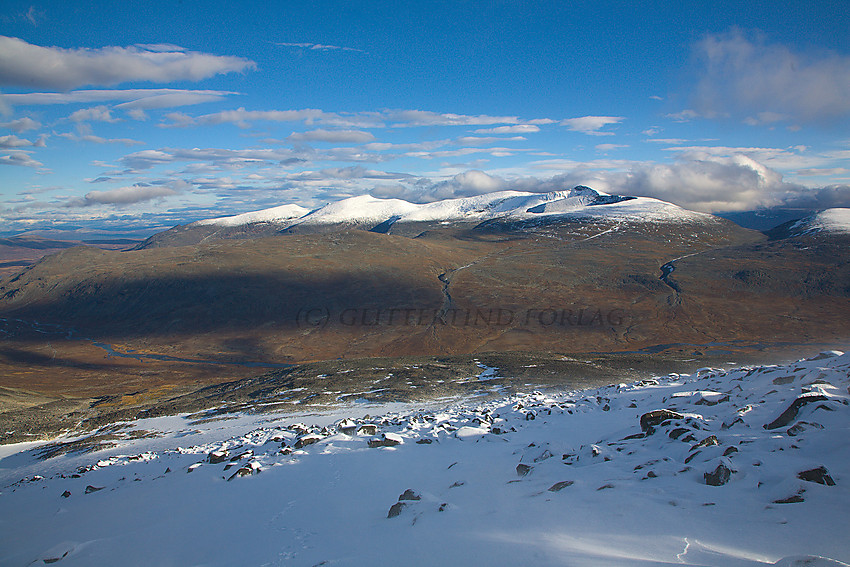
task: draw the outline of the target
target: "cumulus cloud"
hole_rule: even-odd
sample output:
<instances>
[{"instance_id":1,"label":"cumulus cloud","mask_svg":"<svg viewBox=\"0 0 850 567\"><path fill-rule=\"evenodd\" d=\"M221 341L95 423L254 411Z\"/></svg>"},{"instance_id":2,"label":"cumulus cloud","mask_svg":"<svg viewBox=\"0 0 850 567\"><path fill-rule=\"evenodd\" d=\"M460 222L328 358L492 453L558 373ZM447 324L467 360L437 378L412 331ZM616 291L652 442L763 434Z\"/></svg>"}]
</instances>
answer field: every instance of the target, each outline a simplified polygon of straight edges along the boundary
<instances>
[{"instance_id":1,"label":"cumulus cloud","mask_svg":"<svg viewBox=\"0 0 850 567\"><path fill-rule=\"evenodd\" d=\"M618 144L599 144L595 146L595 150L602 152L606 152L622 148L628 148L630 145Z\"/></svg>"},{"instance_id":2,"label":"cumulus cloud","mask_svg":"<svg viewBox=\"0 0 850 567\"><path fill-rule=\"evenodd\" d=\"M375 137L369 132L354 130L330 130L318 129L310 131L294 133L287 137L286 140L292 142L318 141L336 143L366 143L374 141Z\"/></svg>"},{"instance_id":3,"label":"cumulus cloud","mask_svg":"<svg viewBox=\"0 0 850 567\"><path fill-rule=\"evenodd\" d=\"M21 147L34 146L39 142L33 142L29 140L20 138L14 135L7 135L5 136L0 136L0 148L17 148ZM42 147L44 144L43 139L40 138Z\"/></svg>"},{"instance_id":4,"label":"cumulus cloud","mask_svg":"<svg viewBox=\"0 0 850 567\"><path fill-rule=\"evenodd\" d=\"M66 203L66 207L81 207L106 204L107 205L127 205L175 195L179 192L167 186L157 186L134 185L105 191L92 191L88 193L81 199L72 199Z\"/></svg>"},{"instance_id":5,"label":"cumulus cloud","mask_svg":"<svg viewBox=\"0 0 850 567\"><path fill-rule=\"evenodd\" d=\"M0 85L53 88L66 90L86 85L112 85L132 81L148 81L162 83L178 81L197 81L220 74L245 71L256 67L255 62L239 57L223 56L180 50L163 51L142 46L67 49L63 48L37 46L17 38L0 36Z\"/></svg>"},{"instance_id":6,"label":"cumulus cloud","mask_svg":"<svg viewBox=\"0 0 850 567\"><path fill-rule=\"evenodd\" d=\"M0 127L9 129L17 133L21 133L30 130L34 130L41 127L41 123L28 117L24 117L4 123L0 123Z\"/></svg>"},{"instance_id":7,"label":"cumulus cloud","mask_svg":"<svg viewBox=\"0 0 850 567\"><path fill-rule=\"evenodd\" d=\"M508 141L523 141L528 139L522 136L504 137L487 137L465 136L466 137L461 137L456 140L457 143L465 145L481 145L494 143Z\"/></svg>"},{"instance_id":8,"label":"cumulus cloud","mask_svg":"<svg viewBox=\"0 0 850 567\"><path fill-rule=\"evenodd\" d=\"M715 114L730 113L745 119L753 125L786 120L803 122L822 121L850 116L850 57L830 51L799 51L780 44L769 43L763 35L748 34L736 29L726 33L707 35L693 46L693 51L698 79L693 95L694 108L701 114Z\"/></svg>"},{"instance_id":9,"label":"cumulus cloud","mask_svg":"<svg viewBox=\"0 0 850 567\"><path fill-rule=\"evenodd\" d=\"M601 128L611 124L617 124L623 121L625 117L599 116L584 116L563 120L560 124L566 127L570 130L592 135L613 135L613 133L600 131Z\"/></svg>"}]
</instances>

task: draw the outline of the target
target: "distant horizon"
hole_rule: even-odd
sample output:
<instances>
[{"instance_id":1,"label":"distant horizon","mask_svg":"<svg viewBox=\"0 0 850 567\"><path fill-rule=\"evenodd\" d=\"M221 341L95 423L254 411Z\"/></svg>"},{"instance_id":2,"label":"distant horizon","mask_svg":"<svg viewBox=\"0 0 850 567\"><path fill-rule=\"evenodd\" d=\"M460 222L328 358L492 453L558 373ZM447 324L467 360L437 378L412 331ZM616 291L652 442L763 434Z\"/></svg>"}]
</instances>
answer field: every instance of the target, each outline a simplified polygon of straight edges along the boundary
<instances>
[{"instance_id":1,"label":"distant horizon","mask_svg":"<svg viewBox=\"0 0 850 567\"><path fill-rule=\"evenodd\" d=\"M542 193L581 184L611 193L658 198L700 212L742 216L746 211L850 207L850 14L840 2L720 4L704 1L685 4L569 3L500 4L425 2L403 6L381 0L364 5L330 1L305 4L210 2L190 6L154 1L143 11L109 0L84 5L10 0L0 20L0 219L3 235L81 227L90 232L148 234L179 224L293 203L309 208L361 194L423 202L511 189Z\"/></svg>"}]
</instances>

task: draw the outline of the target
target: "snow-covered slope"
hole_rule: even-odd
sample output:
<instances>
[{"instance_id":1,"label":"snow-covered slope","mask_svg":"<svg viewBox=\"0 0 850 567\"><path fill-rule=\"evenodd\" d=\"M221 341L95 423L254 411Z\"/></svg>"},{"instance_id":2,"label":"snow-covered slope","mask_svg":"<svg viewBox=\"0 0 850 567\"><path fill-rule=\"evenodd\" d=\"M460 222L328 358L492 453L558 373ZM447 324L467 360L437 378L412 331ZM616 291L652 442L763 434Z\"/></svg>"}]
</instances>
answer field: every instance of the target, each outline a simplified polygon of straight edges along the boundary
<instances>
[{"instance_id":1,"label":"snow-covered slope","mask_svg":"<svg viewBox=\"0 0 850 567\"><path fill-rule=\"evenodd\" d=\"M833 351L788 365L702 370L692 375L674 375L587 391L522 394L489 402L392 408L345 404L321 414L239 415L219 421L204 415L152 419L108 427L109 434L126 437L112 449L37 459L72 445L4 447L0 466L0 565L125 565L500 565L641 566L682 565L823 567L850 562L847 522L850 505L850 357ZM486 388L499 369L483 367L479 376L458 376Z\"/></svg>"},{"instance_id":2,"label":"snow-covered slope","mask_svg":"<svg viewBox=\"0 0 850 567\"><path fill-rule=\"evenodd\" d=\"M431 222L480 221L501 218L521 220L558 216L645 221L705 221L715 218L710 215L688 211L670 203L646 197L623 197L610 195L581 185L571 190L546 193L534 193L514 191L503 191L473 197L450 199L424 204L417 204L398 199L381 199L366 195L346 199L332 203L308 213L300 207L286 206L230 217L200 221L195 224L212 224L232 226L254 222L272 222L293 226L313 226L338 224L375 225L385 222ZM297 216L299 209L305 213Z\"/></svg>"},{"instance_id":3,"label":"snow-covered slope","mask_svg":"<svg viewBox=\"0 0 850 567\"><path fill-rule=\"evenodd\" d=\"M797 234L805 234L823 231L837 233L850 233L850 208L831 208L823 211L794 223L790 228L791 232Z\"/></svg>"},{"instance_id":4,"label":"snow-covered slope","mask_svg":"<svg viewBox=\"0 0 850 567\"><path fill-rule=\"evenodd\" d=\"M192 224L201 225L213 225L225 227L233 227L253 223L266 222L279 223L300 218L309 212L309 209L293 204L289 204L259 211L245 213L233 216L223 217L198 221Z\"/></svg>"}]
</instances>

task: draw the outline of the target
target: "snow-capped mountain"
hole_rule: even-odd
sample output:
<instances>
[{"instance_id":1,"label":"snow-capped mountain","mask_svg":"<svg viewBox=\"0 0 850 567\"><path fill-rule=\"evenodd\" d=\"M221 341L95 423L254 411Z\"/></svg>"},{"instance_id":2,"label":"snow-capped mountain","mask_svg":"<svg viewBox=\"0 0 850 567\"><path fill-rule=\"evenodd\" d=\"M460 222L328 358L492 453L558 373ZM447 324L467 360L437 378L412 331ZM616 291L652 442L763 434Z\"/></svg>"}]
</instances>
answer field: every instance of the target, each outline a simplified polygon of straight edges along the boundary
<instances>
[{"instance_id":1,"label":"snow-capped mountain","mask_svg":"<svg viewBox=\"0 0 850 567\"><path fill-rule=\"evenodd\" d=\"M289 227L343 224L356 225L377 225L381 223L479 221L501 218L521 220L557 216L580 218L605 218L623 220L665 221L669 222L709 220L713 216L686 210L667 202L645 197L631 197L612 195L583 186L578 186L570 190L545 193L535 193L515 191L502 191L471 197L450 199L423 204L418 204L398 199L382 199L367 195L354 197L331 203L311 212L292 204L235 216L199 221L194 225L214 225L229 227L258 222L280 224Z\"/></svg>"}]
</instances>

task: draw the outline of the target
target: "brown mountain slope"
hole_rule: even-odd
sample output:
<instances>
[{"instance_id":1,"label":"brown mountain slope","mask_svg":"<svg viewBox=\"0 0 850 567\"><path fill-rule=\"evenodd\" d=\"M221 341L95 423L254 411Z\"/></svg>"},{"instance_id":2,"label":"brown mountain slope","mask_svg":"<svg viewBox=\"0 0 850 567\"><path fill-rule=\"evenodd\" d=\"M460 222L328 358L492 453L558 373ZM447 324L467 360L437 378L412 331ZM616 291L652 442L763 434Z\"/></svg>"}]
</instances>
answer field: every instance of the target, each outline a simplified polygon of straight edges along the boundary
<instances>
[{"instance_id":1,"label":"brown mountain slope","mask_svg":"<svg viewBox=\"0 0 850 567\"><path fill-rule=\"evenodd\" d=\"M493 351L560 352L631 351L669 344L827 342L846 340L850 313L847 241L834 236L768 243L762 235L721 220L709 223L622 223L591 221L405 227L406 236L357 230L320 234L286 234L267 238L213 241L194 246L153 248L126 252L111 252L82 247L65 250L0 283L0 364L5 386L24 388L64 380L85 385L92 377L127 384L167 384L183 380L215 381L259 372L255 366L354 357L474 353Z\"/></svg>"}]
</instances>

